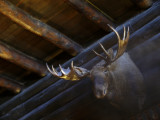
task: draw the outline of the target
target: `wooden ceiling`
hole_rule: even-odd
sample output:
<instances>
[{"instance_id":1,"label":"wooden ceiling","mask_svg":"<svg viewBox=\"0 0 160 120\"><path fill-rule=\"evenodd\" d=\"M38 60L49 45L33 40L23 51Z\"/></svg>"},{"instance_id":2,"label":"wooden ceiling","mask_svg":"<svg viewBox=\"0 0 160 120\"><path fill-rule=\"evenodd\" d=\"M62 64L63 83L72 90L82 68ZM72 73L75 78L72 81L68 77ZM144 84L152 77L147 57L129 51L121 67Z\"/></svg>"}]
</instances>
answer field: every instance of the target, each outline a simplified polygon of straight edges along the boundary
<instances>
[{"instance_id":1,"label":"wooden ceiling","mask_svg":"<svg viewBox=\"0 0 160 120\"><path fill-rule=\"evenodd\" d=\"M53 64L55 67L59 64L62 64L83 51L86 48L102 37L110 32L106 24L110 24L115 27L121 24L130 18L143 11L147 7L151 5L150 3L145 4L136 4L131 0L114 0L110 1L104 0L1 0L0 3L0 70L0 104L4 103L6 100L10 99L17 94L49 73L45 67L45 63Z\"/></svg>"},{"instance_id":2,"label":"wooden ceiling","mask_svg":"<svg viewBox=\"0 0 160 120\"><path fill-rule=\"evenodd\" d=\"M145 105L146 108L153 105L153 103L158 103L160 99L159 94L159 60L160 56L157 56L159 52L159 35L160 28L159 26L160 2L153 3L153 6L148 9L144 9L146 4L135 3L131 1L118 1L74 0L67 0L63 1L57 0L45 0L47 1L39 0L34 1L24 0L19 1L13 0L1 0L0 3L1 20L3 28L1 35L0 50L1 63L0 66L1 74L0 79L1 91L0 106L0 119L5 120L15 119L24 120L34 120L38 119L47 120L51 119L58 120L83 120L95 120L99 119L103 120L110 119L123 119L124 115L104 100L97 100L93 95L91 87L91 81L87 78L77 82L66 81L62 79L59 79L50 75L46 69L45 63L53 64L56 67L59 63L63 65L64 68L69 67L72 60L76 66L81 66L90 69L100 60L92 51L92 49L96 50L99 54L103 52L98 45L98 41L104 45L106 49L112 47L117 41L115 34L110 32L107 27L108 23L113 25L121 35L123 31L123 24L130 27L130 41L127 50L144 75L147 89L147 101ZM145 119L146 114L149 120L155 112L155 108L153 108L139 116L138 119ZM150 60L154 62L146 66ZM156 105L156 112L160 112ZM69 47L64 43L69 42ZM148 46L153 50L149 51ZM27 39L32 36L34 38ZM149 114L151 110L153 114ZM133 18L138 13L140 14ZM2 37L4 32L5 37ZM131 16L132 19L128 20ZM152 84L154 79L155 83Z\"/></svg>"}]
</instances>

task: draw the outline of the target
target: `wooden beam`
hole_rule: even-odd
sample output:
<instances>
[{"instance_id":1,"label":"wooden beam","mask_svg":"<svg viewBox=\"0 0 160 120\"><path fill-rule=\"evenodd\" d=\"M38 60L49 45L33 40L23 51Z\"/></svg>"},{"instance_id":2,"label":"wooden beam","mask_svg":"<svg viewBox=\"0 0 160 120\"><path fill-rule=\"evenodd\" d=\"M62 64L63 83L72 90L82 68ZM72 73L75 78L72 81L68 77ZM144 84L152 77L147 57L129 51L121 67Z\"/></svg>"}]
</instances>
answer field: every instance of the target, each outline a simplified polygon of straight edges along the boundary
<instances>
[{"instance_id":1,"label":"wooden beam","mask_svg":"<svg viewBox=\"0 0 160 120\"><path fill-rule=\"evenodd\" d=\"M40 119L45 120L51 120L49 119L53 118L52 116L54 116L54 118L56 120L60 119L62 120L64 117L65 116L68 118L67 116L70 114L72 114L75 109L75 111L76 113L78 109L79 110L79 107L85 107L89 104L94 103L92 102L96 100L96 99L93 95L91 89L90 90L80 96L75 99L71 101L65 105L54 111L53 113L43 117L43 118ZM93 99L92 100L92 101L89 100ZM58 115L61 114L61 116ZM69 111L67 110L70 109ZM78 108L77 107L78 104Z\"/></svg>"},{"instance_id":2,"label":"wooden beam","mask_svg":"<svg viewBox=\"0 0 160 120\"><path fill-rule=\"evenodd\" d=\"M58 47L66 51L70 54L74 56L81 52L83 50L81 46L73 41L69 38L55 29L44 23L28 14L28 13L24 11L19 8L18 8L6 0L0 0L0 12L11 19L12 20L26 29L36 34L45 38L52 43Z\"/></svg>"},{"instance_id":3,"label":"wooden beam","mask_svg":"<svg viewBox=\"0 0 160 120\"><path fill-rule=\"evenodd\" d=\"M106 31L110 31L110 29L107 24L109 24L113 26L114 26L113 21L112 23L113 19L111 17L107 16L106 16L101 12L97 10L90 4L89 5L89 1L87 2L84 0L64 0L76 9L85 16L89 19L96 23L98 25L103 29Z\"/></svg>"},{"instance_id":4,"label":"wooden beam","mask_svg":"<svg viewBox=\"0 0 160 120\"><path fill-rule=\"evenodd\" d=\"M152 0L132 0L133 3L139 7L143 9L145 9L151 6L152 4Z\"/></svg>"},{"instance_id":5,"label":"wooden beam","mask_svg":"<svg viewBox=\"0 0 160 120\"><path fill-rule=\"evenodd\" d=\"M127 49L131 49L142 43L146 40L145 38L149 38L153 36L154 35L160 33L158 32L159 30L158 26L159 28L160 26L160 22L159 24L160 16L156 17L155 17L152 21L148 23L143 27L136 31L132 34L133 37L129 39L133 39L133 40L132 40L127 44L129 44L127 48ZM139 39L139 41L136 40L136 43L134 40L135 39ZM154 25L155 30L156 30L158 31L154 31L153 27ZM142 36L143 33L145 36L145 37ZM147 30L146 32L144 31Z\"/></svg>"},{"instance_id":6,"label":"wooden beam","mask_svg":"<svg viewBox=\"0 0 160 120\"><path fill-rule=\"evenodd\" d=\"M35 72L41 75L41 76L45 76L48 73L45 65L44 65L39 61L34 58L31 57L19 51L14 49L15 48L10 47L4 43L0 42L0 57L15 64L20 66L24 68L33 72Z\"/></svg>"},{"instance_id":7,"label":"wooden beam","mask_svg":"<svg viewBox=\"0 0 160 120\"><path fill-rule=\"evenodd\" d=\"M25 115L20 118L20 115L18 119L21 120L25 120L23 119L29 120L33 120L40 119L44 116L53 111L66 104L66 101L71 101L76 98L82 95L87 91L90 91L91 89L91 84L88 84L92 82L88 79L83 80L85 81L80 81L79 84L74 85L61 93L56 96L48 101L45 105L43 103L42 107L40 104L40 106L34 110L33 109L34 116L30 111L29 113ZM37 110L38 108L39 112L37 112ZM15 116L12 118L16 118ZM57 104L54 104L55 103ZM43 109L44 108L46 109Z\"/></svg>"},{"instance_id":8,"label":"wooden beam","mask_svg":"<svg viewBox=\"0 0 160 120\"><path fill-rule=\"evenodd\" d=\"M60 92L73 85L74 82L69 82L69 83L61 79L62 80L58 80L58 78L53 77L50 74L48 75L29 87L24 91L13 98L6 102L0 106L0 115L5 114L9 111L13 109L17 106L21 106L22 103L29 101L29 99L30 99L39 94L44 101L46 101L49 99L53 98L57 93L53 93L53 91ZM92 67L90 66L91 67L84 65L89 62L91 63L89 64L95 64L95 63L91 61L95 56L96 55L92 52L92 48L93 49L100 53L103 51L99 48L98 42L100 42L104 45L106 49L110 47L115 44L117 40L116 38L114 39L115 34L111 33L110 34L105 36L98 41L97 43L93 44L87 49L85 50L77 56L66 62L63 66L65 68L69 66L70 66L71 61L74 61L75 65L78 66L82 66L89 69ZM150 8L139 15L126 22L124 25L126 26L130 26L130 34L131 34L140 28L145 25L150 21L160 14L160 10L159 12L160 6L160 2L157 2ZM123 30L123 25L118 27L118 32L122 32ZM137 41L142 40L142 38L137 40L135 37L133 38ZM51 89L52 93L52 94L49 92ZM140 29L143 30L145 32L146 30L144 29ZM56 87L55 91L54 88L54 87ZM49 95L44 95L48 93L48 94ZM96 61L96 58L95 60L92 61ZM56 89L60 88L59 89L59 90ZM43 92L42 93L42 94L39 93ZM63 83L63 88L62 86ZM52 95L53 94L53 96L50 96Z\"/></svg>"},{"instance_id":9,"label":"wooden beam","mask_svg":"<svg viewBox=\"0 0 160 120\"><path fill-rule=\"evenodd\" d=\"M18 83L13 81L13 80L6 78L8 77L0 76L0 87L6 88L7 89L17 94L17 93L21 92L23 88L22 85L18 84Z\"/></svg>"},{"instance_id":10,"label":"wooden beam","mask_svg":"<svg viewBox=\"0 0 160 120\"><path fill-rule=\"evenodd\" d=\"M73 113L74 109L76 113L77 112L80 112L79 108L80 109L81 107L81 109L94 102L97 100L92 93L91 89L89 90L85 93L75 99L71 101L65 105L56 110L50 114L40 119L45 120L51 120L49 119L54 118L51 116L55 116L54 117L55 120L60 120L60 119L62 120L64 117L65 115L68 119L68 115ZM92 100L92 101L89 100L93 99ZM58 115L61 114L61 116Z\"/></svg>"}]
</instances>

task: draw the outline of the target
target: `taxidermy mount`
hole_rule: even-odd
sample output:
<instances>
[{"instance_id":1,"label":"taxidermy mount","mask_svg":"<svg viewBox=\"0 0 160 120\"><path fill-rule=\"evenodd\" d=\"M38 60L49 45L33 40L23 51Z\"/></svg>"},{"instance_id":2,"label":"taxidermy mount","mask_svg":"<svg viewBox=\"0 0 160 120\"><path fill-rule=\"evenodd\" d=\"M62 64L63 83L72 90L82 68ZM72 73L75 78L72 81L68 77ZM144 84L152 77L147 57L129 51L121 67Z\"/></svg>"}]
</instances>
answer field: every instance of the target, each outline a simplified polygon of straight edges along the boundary
<instances>
[{"instance_id":1,"label":"taxidermy mount","mask_svg":"<svg viewBox=\"0 0 160 120\"><path fill-rule=\"evenodd\" d=\"M111 47L109 50L105 50L104 46L100 43L99 44L100 46L103 50L105 54L105 57L102 55L93 50L94 54L103 59L97 63L91 70L88 70L84 68L75 66L73 64L73 60L71 63L71 68L65 69L60 66L62 65L59 65L60 69L59 73L52 65L52 70L47 64L47 67L50 73L57 77L67 80L75 81L80 80L85 77L89 77L92 81L93 85L93 91L96 97L99 99L104 98L102 99L107 99L113 105L118 108L130 112L128 111L137 110L141 110L142 107L144 103L145 98L145 94L143 82L143 76L139 69L138 68L132 60L127 52L125 52L129 39L129 26L127 29L127 33L125 26L124 29L123 38L121 39L119 34L118 33L112 26L108 25L115 33L117 35L118 41L118 49L115 53Z\"/></svg>"}]
</instances>

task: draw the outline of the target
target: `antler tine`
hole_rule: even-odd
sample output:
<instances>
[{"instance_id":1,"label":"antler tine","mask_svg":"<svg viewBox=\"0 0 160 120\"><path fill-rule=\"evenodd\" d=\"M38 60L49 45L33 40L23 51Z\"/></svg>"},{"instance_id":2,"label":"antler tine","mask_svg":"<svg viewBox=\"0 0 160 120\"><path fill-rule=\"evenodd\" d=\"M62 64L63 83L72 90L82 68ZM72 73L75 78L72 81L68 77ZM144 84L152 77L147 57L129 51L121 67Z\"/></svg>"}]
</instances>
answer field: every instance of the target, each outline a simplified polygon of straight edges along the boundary
<instances>
[{"instance_id":1,"label":"antler tine","mask_svg":"<svg viewBox=\"0 0 160 120\"><path fill-rule=\"evenodd\" d=\"M114 56L114 53L112 48L111 47L108 51L109 54L111 59L112 60Z\"/></svg>"},{"instance_id":2,"label":"antler tine","mask_svg":"<svg viewBox=\"0 0 160 120\"><path fill-rule=\"evenodd\" d=\"M129 28L128 26L127 33L126 41L128 44L130 34L129 33Z\"/></svg>"},{"instance_id":3,"label":"antler tine","mask_svg":"<svg viewBox=\"0 0 160 120\"><path fill-rule=\"evenodd\" d=\"M61 70L62 75L66 75L65 71L63 69L59 63L60 72Z\"/></svg>"},{"instance_id":4,"label":"antler tine","mask_svg":"<svg viewBox=\"0 0 160 120\"><path fill-rule=\"evenodd\" d=\"M53 66L52 67L52 71L46 62L47 70L48 68L49 72L56 76L58 76L58 74L55 70Z\"/></svg>"},{"instance_id":5,"label":"antler tine","mask_svg":"<svg viewBox=\"0 0 160 120\"><path fill-rule=\"evenodd\" d=\"M71 65L71 69L74 70L74 64L72 60Z\"/></svg>"},{"instance_id":6,"label":"antler tine","mask_svg":"<svg viewBox=\"0 0 160 120\"><path fill-rule=\"evenodd\" d=\"M80 68L79 70L78 67L76 67L74 66L74 62L72 60L71 65L71 71L75 73L77 75L76 70L77 68L78 70L82 72Z\"/></svg>"},{"instance_id":7,"label":"antler tine","mask_svg":"<svg viewBox=\"0 0 160 120\"><path fill-rule=\"evenodd\" d=\"M52 71L58 75L58 73L54 67L53 66L52 64Z\"/></svg>"},{"instance_id":8,"label":"antler tine","mask_svg":"<svg viewBox=\"0 0 160 120\"><path fill-rule=\"evenodd\" d=\"M74 81L79 80L85 76L89 74L89 71L86 69L79 67L77 67L73 65L73 60L71 63L71 69L67 68L67 69L61 67L63 66L59 65L60 71L61 72L57 72L55 68L54 68L52 64L52 69L49 67L47 63L46 62L46 66L50 73L54 75L55 76L60 77L58 78L62 78L66 80L70 80Z\"/></svg>"},{"instance_id":9,"label":"antler tine","mask_svg":"<svg viewBox=\"0 0 160 120\"><path fill-rule=\"evenodd\" d=\"M109 51L108 53L100 42L99 44L105 53L108 59L111 59L111 57L109 53Z\"/></svg>"},{"instance_id":10,"label":"antler tine","mask_svg":"<svg viewBox=\"0 0 160 120\"><path fill-rule=\"evenodd\" d=\"M108 25L115 33L117 35L118 41L118 49L116 54L114 58L114 56L113 49L111 48L107 51L101 43L99 43L99 44L105 53L107 57L105 57L93 50L92 50L95 54L103 59L108 63L106 64L109 64L113 62L121 56L124 52L127 46L127 45L129 38L129 28L128 26L127 35L126 34L126 29L124 25L124 28L123 39L121 39L119 34L112 26Z\"/></svg>"},{"instance_id":11,"label":"antler tine","mask_svg":"<svg viewBox=\"0 0 160 120\"><path fill-rule=\"evenodd\" d=\"M76 69L74 66L74 62L72 60L71 65L71 71L75 73L76 73L75 70L76 72L75 68Z\"/></svg>"},{"instance_id":12,"label":"antler tine","mask_svg":"<svg viewBox=\"0 0 160 120\"><path fill-rule=\"evenodd\" d=\"M118 49L116 55L112 61L113 62L121 56L124 52L127 46L127 45L129 38L129 28L128 26L127 35L126 37L126 30L124 26L124 28L123 39L121 39L118 33L113 27L109 26L116 34L118 39Z\"/></svg>"},{"instance_id":13,"label":"antler tine","mask_svg":"<svg viewBox=\"0 0 160 120\"><path fill-rule=\"evenodd\" d=\"M124 25L123 27L124 29L123 40L125 40L126 34L126 30Z\"/></svg>"},{"instance_id":14,"label":"antler tine","mask_svg":"<svg viewBox=\"0 0 160 120\"><path fill-rule=\"evenodd\" d=\"M75 71L76 68L74 66L74 62L72 60L71 65L71 71L75 72L76 70Z\"/></svg>"},{"instance_id":15,"label":"antler tine","mask_svg":"<svg viewBox=\"0 0 160 120\"><path fill-rule=\"evenodd\" d=\"M121 39L118 32L111 26L108 24L108 25L116 34L119 41Z\"/></svg>"},{"instance_id":16,"label":"antler tine","mask_svg":"<svg viewBox=\"0 0 160 120\"><path fill-rule=\"evenodd\" d=\"M100 57L104 60L106 61L106 58L100 54L93 50L92 50L96 55Z\"/></svg>"}]
</instances>

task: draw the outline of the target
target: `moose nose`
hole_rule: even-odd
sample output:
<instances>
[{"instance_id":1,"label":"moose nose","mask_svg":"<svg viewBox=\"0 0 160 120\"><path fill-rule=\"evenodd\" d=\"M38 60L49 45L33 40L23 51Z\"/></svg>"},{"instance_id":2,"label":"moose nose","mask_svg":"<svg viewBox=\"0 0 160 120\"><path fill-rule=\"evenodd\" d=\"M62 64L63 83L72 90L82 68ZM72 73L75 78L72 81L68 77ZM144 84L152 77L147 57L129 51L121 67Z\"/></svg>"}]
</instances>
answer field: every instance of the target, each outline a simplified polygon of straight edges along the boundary
<instances>
[{"instance_id":1,"label":"moose nose","mask_svg":"<svg viewBox=\"0 0 160 120\"><path fill-rule=\"evenodd\" d=\"M99 98L103 98L106 94L106 90L97 90L96 93L96 98L101 99Z\"/></svg>"}]
</instances>

